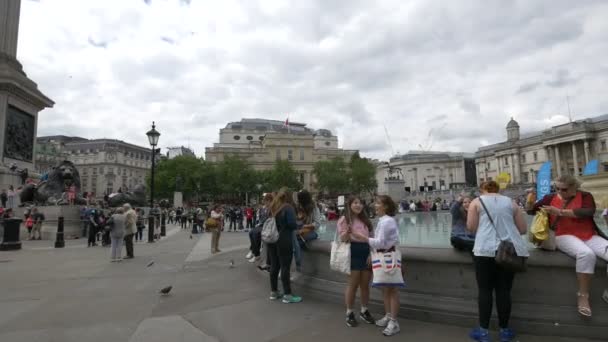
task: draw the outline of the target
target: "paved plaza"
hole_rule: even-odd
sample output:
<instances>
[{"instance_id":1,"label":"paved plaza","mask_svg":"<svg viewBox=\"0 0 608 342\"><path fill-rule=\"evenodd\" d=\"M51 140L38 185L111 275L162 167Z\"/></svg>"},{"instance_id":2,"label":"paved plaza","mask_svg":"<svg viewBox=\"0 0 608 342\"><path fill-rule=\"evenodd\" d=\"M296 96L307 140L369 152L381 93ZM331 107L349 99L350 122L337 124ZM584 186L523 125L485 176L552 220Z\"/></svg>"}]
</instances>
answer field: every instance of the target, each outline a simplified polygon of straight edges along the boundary
<instances>
[{"instance_id":1,"label":"paved plaza","mask_svg":"<svg viewBox=\"0 0 608 342\"><path fill-rule=\"evenodd\" d=\"M102 247L86 248L86 240L69 240L64 249L53 249L51 241L24 241L23 250L0 253L0 342L13 342L128 341L132 342L179 341L325 341L373 341L386 339L374 326L346 327L343 321L343 305L304 295L304 303L293 305L268 301L269 286L267 273L259 270L244 259L248 244L247 233L223 233L221 242L222 253L212 256L210 252L210 234L199 234L190 239L190 232L169 224L167 238L153 244L136 243L135 259L116 263L109 263L109 249ZM402 333L392 339L402 341L467 341L467 328L401 320ZM519 341L583 341L576 339L530 336L520 336ZM168 285L174 286L171 295L162 297L158 293L159 289ZM229 267L232 259L236 267ZM153 260L153 266L146 267Z\"/></svg>"}]
</instances>

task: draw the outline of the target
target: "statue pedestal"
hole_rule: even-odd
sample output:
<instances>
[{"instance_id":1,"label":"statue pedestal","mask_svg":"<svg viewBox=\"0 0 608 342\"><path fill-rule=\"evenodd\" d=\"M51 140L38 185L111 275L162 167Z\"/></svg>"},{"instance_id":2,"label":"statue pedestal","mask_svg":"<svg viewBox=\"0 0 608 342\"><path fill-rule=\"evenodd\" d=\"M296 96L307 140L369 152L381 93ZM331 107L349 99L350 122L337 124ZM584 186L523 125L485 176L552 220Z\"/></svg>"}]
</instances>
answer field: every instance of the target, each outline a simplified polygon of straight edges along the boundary
<instances>
[{"instance_id":1,"label":"statue pedestal","mask_svg":"<svg viewBox=\"0 0 608 342\"><path fill-rule=\"evenodd\" d=\"M37 206L39 212L43 213L45 217L45 220L42 225L41 230L41 235L43 240L48 240L55 241L58 225L58 218L62 216L64 217L64 239L71 239L80 238L82 235L82 223L80 217L80 206ZM25 236L27 236L27 231L24 227L25 232ZM22 213L20 217L24 217Z\"/></svg>"},{"instance_id":2,"label":"statue pedestal","mask_svg":"<svg viewBox=\"0 0 608 342\"><path fill-rule=\"evenodd\" d=\"M384 181L386 189L387 189L387 194L397 203L399 203L405 196L405 181L400 179L388 179Z\"/></svg>"},{"instance_id":3,"label":"statue pedestal","mask_svg":"<svg viewBox=\"0 0 608 342\"><path fill-rule=\"evenodd\" d=\"M173 202L173 206L174 208L183 207L183 196L182 192L174 192Z\"/></svg>"}]
</instances>

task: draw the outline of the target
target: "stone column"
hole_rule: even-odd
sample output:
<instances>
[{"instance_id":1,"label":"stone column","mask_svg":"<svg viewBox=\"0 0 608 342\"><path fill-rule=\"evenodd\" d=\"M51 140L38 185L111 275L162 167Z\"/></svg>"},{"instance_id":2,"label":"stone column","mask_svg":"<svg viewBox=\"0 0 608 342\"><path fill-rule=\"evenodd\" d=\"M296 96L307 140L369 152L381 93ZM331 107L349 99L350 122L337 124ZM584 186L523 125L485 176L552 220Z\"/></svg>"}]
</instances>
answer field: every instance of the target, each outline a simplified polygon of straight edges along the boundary
<instances>
[{"instance_id":1,"label":"stone column","mask_svg":"<svg viewBox=\"0 0 608 342\"><path fill-rule=\"evenodd\" d=\"M589 149L589 144L588 140L584 140L584 149L585 161L585 165L589 163L589 154L590 156Z\"/></svg>"},{"instance_id":2,"label":"stone column","mask_svg":"<svg viewBox=\"0 0 608 342\"><path fill-rule=\"evenodd\" d=\"M514 170L515 178L513 179L513 183L517 184L522 183L521 176L521 168L519 152L515 154L514 155Z\"/></svg>"},{"instance_id":3,"label":"stone column","mask_svg":"<svg viewBox=\"0 0 608 342\"><path fill-rule=\"evenodd\" d=\"M579 175L578 160L578 156L576 146L576 142L571 142L573 158L573 174L574 176L578 176Z\"/></svg>"},{"instance_id":4,"label":"stone column","mask_svg":"<svg viewBox=\"0 0 608 342\"><path fill-rule=\"evenodd\" d=\"M546 161L551 161L551 147L549 146L545 146L544 148L546 159Z\"/></svg>"},{"instance_id":5,"label":"stone column","mask_svg":"<svg viewBox=\"0 0 608 342\"><path fill-rule=\"evenodd\" d=\"M561 176L561 162L559 150L559 145L555 145L554 148L555 157L556 163L556 173L558 177Z\"/></svg>"},{"instance_id":6,"label":"stone column","mask_svg":"<svg viewBox=\"0 0 608 342\"><path fill-rule=\"evenodd\" d=\"M18 32L20 12L20 0L2 0L0 3L0 55L5 54L15 59L17 54L17 48Z\"/></svg>"},{"instance_id":7,"label":"stone column","mask_svg":"<svg viewBox=\"0 0 608 342\"><path fill-rule=\"evenodd\" d=\"M509 164L509 169L510 175L511 181L510 179L511 184L514 184L515 182L516 177L515 172L515 168L513 154L511 154L508 156Z\"/></svg>"}]
</instances>

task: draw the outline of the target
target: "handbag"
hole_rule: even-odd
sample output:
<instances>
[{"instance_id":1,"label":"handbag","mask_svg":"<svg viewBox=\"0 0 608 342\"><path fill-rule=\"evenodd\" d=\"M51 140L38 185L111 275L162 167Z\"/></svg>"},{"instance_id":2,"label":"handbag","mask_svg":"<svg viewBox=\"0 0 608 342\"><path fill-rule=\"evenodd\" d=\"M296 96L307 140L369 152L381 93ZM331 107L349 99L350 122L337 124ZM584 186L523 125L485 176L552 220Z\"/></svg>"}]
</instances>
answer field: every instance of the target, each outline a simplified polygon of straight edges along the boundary
<instances>
[{"instance_id":1,"label":"handbag","mask_svg":"<svg viewBox=\"0 0 608 342\"><path fill-rule=\"evenodd\" d=\"M268 243L275 243L277 242L279 238L279 234L276 223L276 220L274 216L271 216L265 221L263 226L261 235L262 239L263 242Z\"/></svg>"},{"instance_id":2,"label":"handbag","mask_svg":"<svg viewBox=\"0 0 608 342\"><path fill-rule=\"evenodd\" d=\"M512 272L525 272L527 268L526 262L528 258L518 256L515 249L514 245L510 240L501 240L497 249L495 259L496 263L502 267ZM496 226L488 210L480 196L479 199L490 221L496 232L498 238L500 239Z\"/></svg>"},{"instance_id":3,"label":"handbag","mask_svg":"<svg viewBox=\"0 0 608 342\"><path fill-rule=\"evenodd\" d=\"M333 241L331 246L330 263L330 267L332 270L340 272L346 274L350 274L351 260L351 248L350 242L344 242L338 239L338 228L336 228L336 233Z\"/></svg>"},{"instance_id":4,"label":"handbag","mask_svg":"<svg viewBox=\"0 0 608 342\"><path fill-rule=\"evenodd\" d=\"M531 242L537 245L549 239L549 231L550 231L548 214L545 210L541 209L536 214L531 224L529 238Z\"/></svg>"},{"instance_id":5,"label":"handbag","mask_svg":"<svg viewBox=\"0 0 608 342\"><path fill-rule=\"evenodd\" d=\"M373 276L372 285L374 287L398 287L402 288L405 287L401 265L401 252L396 248L391 251L378 251L376 250L371 252L371 259Z\"/></svg>"},{"instance_id":6,"label":"handbag","mask_svg":"<svg viewBox=\"0 0 608 342\"><path fill-rule=\"evenodd\" d=\"M563 216L558 216L548 230L548 236L545 240L540 242L537 246L541 249L549 251L554 251L557 249L555 236L555 232L559 219ZM562 204L562 209L566 208L569 203L574 199L570 198ZM547 226L548 224L548 214L547 216Z\"/></svg>"},{"instance_id":7,"label":"handbag","mask_svg":"<svg viewBox=\"0 0 608 342\"><path fill-rule=\"evenodd\" d=\"M218 227L218 223L216 219L211 217L210 217L206 220L205 225L205 227L208 229L214 229Z\"/></svg>"}]
</instances>

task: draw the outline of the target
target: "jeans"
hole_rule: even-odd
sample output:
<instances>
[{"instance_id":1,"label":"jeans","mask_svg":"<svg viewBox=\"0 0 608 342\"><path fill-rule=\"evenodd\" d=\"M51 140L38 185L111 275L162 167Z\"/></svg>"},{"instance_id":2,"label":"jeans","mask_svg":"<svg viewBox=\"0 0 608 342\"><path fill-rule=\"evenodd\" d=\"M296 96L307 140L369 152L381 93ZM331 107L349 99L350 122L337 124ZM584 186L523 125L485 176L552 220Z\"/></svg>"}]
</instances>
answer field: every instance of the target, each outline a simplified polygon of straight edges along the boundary
<instances>
[{"instance_id":1,"label":"jeans","mask_svg":"<svg viewBox=\"0 0 608 342\"><path fill-rule=\"evenodd\" d=\"M120 259L121 257L122 248L123 240L124 236L119 238L111 238L111 259L113 260Z\"/></svg>"},{"instance_id":2,"label":"jeans","mask_svg":"<svg viewBox=\"0 0 608 342\"><path fill-rule=\"evenodd\" d=\"M293 233L290 231L284 231L279 233L279 238L277 242L273 244L267 244L270 258L271 269L270 274L271 291L278 292L278 276L280 271L284 295L291 295L290 278L290 269L293 257Z\"/></svg>"},{"instance_id":3,"label":"jeans","mask_svg":"<svg viewBox=\"0 0 608 342\"><path fill-rule=\"evenodd\" d=\"M302 254L301 249L305 246L305 242L314 240L318 238L318 234L314 231L308 233L304 239L304 241L294 230L293 239L293 245L294 255L296 266L296 271L301 273L302 259Z\"/></svg>"},{"instance_id":4,"label":"jeans","mask_svg":"<svg viewBox=\"0 0 608 342\"><path fill-rule=\"evenodd\" d=\"M134 257L133 244L133 240L134 234L127 234L129 235L125 235L124 239L125 243L127 256L131 258Z\"/></svg>"},{"instance_id":5,"label":"jeans","mask_svg":"<svg viewBox=\"0 0 608 342\"><path fill-rule=\"evenodd\" d=\"M511 311L511 291L514 278L514 273L506 270L497 265L493 257L474 257L474 261L478 288L478 299L479 323L482 328L488 329L492 312L493 298L493 293L496 292L496 304L500 328L508 328Z\"/></svg>"},{"instance_id":6,"label":"jeans","mask_svg":"<svg viewBox=\"0 0 608 342\"><path fill-rule=\"evenodd\" d=\"M89 223L88 224L88 246L91 246L96 244L96 240L97 228L93 225Z\"/></svg>"},{"instance_id":7,"label":"jeans","mask_svg":"<svg viewBox=\"0 0 608 342\"><path fill-rule=\"evenodd\" d=\"M138 241L143 240L143 233L144 227L140 227L142 228L137 228L137 232L135 234L135 241Z\"/></svg>"},{"instance_id":8,"label":"jeans","mask_svg":"<svg viewBox=\"0 0 608 342\"><path fill-rule=\"evenodd\" d=\"M255 257L259 257L260 255L261 243L262 243L261 234L261 228L254 228L249 232L250 244L250 249L252 253Z\"/></svg>"}]
</instances>

